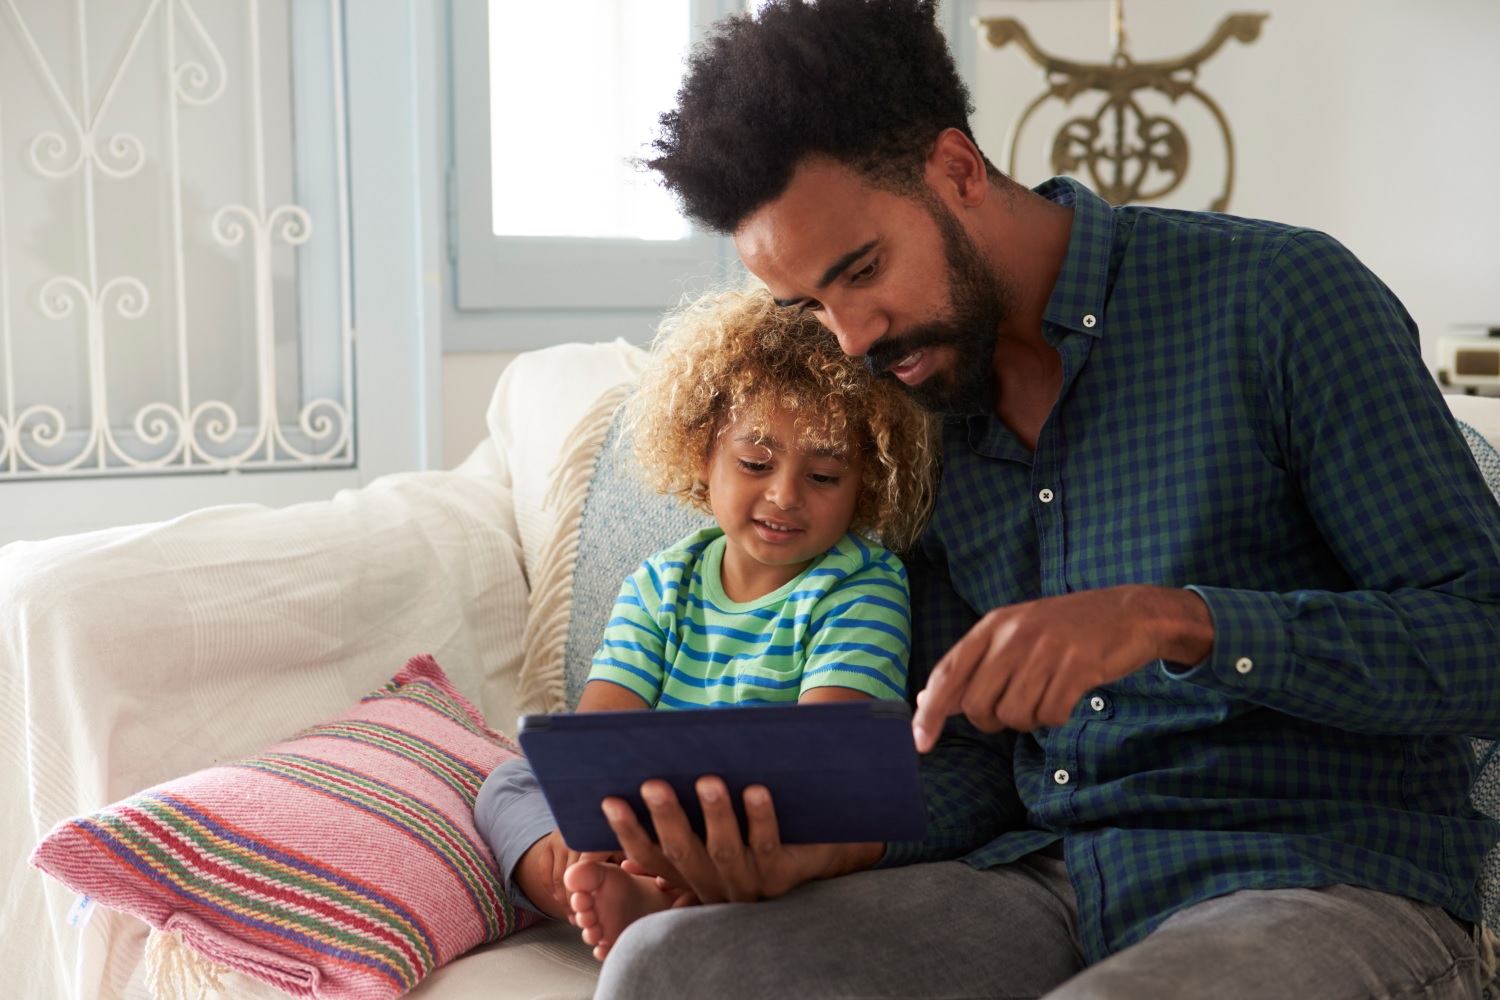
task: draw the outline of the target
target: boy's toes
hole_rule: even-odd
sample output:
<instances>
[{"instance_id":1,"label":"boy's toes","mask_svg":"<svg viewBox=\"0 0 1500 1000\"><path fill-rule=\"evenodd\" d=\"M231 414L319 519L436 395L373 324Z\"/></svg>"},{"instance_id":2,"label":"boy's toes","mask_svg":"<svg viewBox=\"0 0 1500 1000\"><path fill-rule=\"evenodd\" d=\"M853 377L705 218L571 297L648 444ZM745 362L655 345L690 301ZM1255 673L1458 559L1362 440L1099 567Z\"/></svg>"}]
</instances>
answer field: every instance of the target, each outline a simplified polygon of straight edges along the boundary
<instances>
[{"instance_id":1,"label":"boy's toes","mask_svg":"<svg viewBox=\"0 0 1500 1000\"><path fill-rule=\"evenodd\" d=\"M603 886L606 877L603 865L595 861L589 860L576 862L566 868L563 878L563 883L567 889L576 893L595 893Z\"/></svg>"},{"instance_id":2,"label":"boy's toes","mask_svg":"<svg viewBox=\"0 0 1500 1000\"><path fill-rule=\"evenodd\" d=\"M599 922L599 917L595 909L595 901L592 894L580 892L574 892L569 899L569 904L573 912L570 917L571 922L580 928L591 926Z\"/></svg>"}]
</instances>

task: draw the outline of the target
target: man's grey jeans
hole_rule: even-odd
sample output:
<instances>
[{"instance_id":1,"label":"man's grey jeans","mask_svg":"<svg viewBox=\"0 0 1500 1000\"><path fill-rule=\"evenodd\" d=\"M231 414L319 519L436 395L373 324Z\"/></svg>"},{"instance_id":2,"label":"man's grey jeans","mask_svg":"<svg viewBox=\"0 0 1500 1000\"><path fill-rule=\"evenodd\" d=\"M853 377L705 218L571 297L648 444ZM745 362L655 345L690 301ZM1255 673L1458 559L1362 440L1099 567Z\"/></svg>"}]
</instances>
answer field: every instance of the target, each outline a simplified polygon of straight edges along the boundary
<instances>
[{"instance_id":1,"label":"man's grey jeans","mask_svg":"<svg viewBox=\"0 0 1500 1000\"><path fill-rule=\"evenodd\" d=\"M622 934L603 967L595 1000L854 998L1046 998L1050 1000L1356 1000L1416 998L1479 1000L1481 964L1473 930L1434 906L1351 886L1238 892L1179 911L1143 941L1085 970L1078 934L1075 899L1062 861L1034 854L1006 867L982 872L957 861L867 872L808 885L780 899L751 905L724 904L671 910L639 921Z\"/></svg>"}]
</instances>

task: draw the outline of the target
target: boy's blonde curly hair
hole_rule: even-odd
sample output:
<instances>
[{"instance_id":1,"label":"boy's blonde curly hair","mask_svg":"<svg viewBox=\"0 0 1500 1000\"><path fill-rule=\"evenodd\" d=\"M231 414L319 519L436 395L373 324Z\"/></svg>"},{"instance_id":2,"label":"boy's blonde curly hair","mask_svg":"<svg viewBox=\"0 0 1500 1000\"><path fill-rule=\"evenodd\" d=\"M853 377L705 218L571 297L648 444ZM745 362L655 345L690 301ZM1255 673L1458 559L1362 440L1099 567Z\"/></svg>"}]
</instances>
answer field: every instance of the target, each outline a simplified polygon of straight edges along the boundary
<instances>
[{"instance_id":1,"label":"boy's blonde curly hair","mask_svg":"<svg viewBox=\"0 0 1500 1000\"><path fill-rule=\"evenodd\" d=\"M800 447L843 451L853 443L863 456L862 482L850 529L899 552L914 544L932 507L937 469L936 423L891 381L874 377L861 360L844 355L834 337L816 319L776 305L764 286L705 295L669 315L658 330L651 364L627 406L635 452L652 488L709 513L708 489L700 475L720 432L736 419L763 420L779 406L795 413Z\"/></svg>"}]
</instances>

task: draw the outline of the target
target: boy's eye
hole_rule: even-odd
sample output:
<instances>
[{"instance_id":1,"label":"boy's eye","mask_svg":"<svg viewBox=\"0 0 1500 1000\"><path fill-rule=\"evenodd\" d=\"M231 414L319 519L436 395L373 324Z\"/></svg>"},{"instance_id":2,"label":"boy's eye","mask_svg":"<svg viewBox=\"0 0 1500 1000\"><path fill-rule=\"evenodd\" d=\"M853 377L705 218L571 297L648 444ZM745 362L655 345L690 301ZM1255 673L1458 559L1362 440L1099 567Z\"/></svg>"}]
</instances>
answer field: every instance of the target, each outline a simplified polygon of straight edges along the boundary
<instances>
[{"instance_id":1,"label":"boy's eye","mask_svg":"<svg viewBox=\"0 0 1500 1000\"><path fill-rule=\"evenodd\" d=\"M836 486L840 481L840 477L834 474L810 473L809 478L816 484L822 486Z\"/></svg>"},{"instance_id":2,"label":"boy's eye","mask_svg":"<svg viewBox=\"0 0 1500 1000\"><path fill-rule=\"evenodd\" d=\"M748 472L752 472L757 473L766 471L769 466L765 463L744 459L740 459L739 464L742 469Z\"/></svg>"}]
</instances>

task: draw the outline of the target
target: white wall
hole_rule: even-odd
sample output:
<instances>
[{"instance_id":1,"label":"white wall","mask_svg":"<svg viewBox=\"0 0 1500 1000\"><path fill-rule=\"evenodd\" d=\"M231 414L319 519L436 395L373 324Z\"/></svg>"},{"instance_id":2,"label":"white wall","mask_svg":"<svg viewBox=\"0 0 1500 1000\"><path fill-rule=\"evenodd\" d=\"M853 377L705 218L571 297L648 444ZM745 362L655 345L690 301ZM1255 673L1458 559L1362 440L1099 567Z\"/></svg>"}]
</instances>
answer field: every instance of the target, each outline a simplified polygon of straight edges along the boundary
<instances>
[{"instance_id":1,"label":"white wall","mask_svg":"<svg viewBox=\"0 0 1500 1000\"><path fill-rule=\"evenodd\" d=\"M443 438L442 467L450 469L461 463L486 436L485 413L497 382L506 365L516 356L515 352L487 351L483 352L451 352L444 355L442 367L442 406Z\"/></svg>"},{"instance_id":2,"label":"white wall","mask_svg":"<svg viewBox=\"0 0 1500 1000\"><path fill-rule=\"evenodd\" d=\"M1425 355L1434 364L1434 338L1462 324L1500 324L1500 43L1500 2L1490 0L1126 0L1126 27L1132 55L1139 61L1177 57L1199 48L1228 13L1269 12L1259 39L1248 46L1232 39L1203 67L1198 83L1226 112L1237 147L1237 176L1228 211L1324 229L1346 244L1394 289L1421 325ZM977 106L975 129L982 146L999 163L1009 123L1042 88L1040 70L1014 46L990 50L967 25L971 17L1011 16L1023 22L1044 51L1084 61L1107 61L1109 0L1045 3L1028 0L945 0L957 58L969 77ZM491 387L465 373L497 334L521 349L574 330L578 339L609 339L617 334L644 341L650 317L547 314L506 317L456 313L447 303L442 320L449 354L444 365L444 401L445 431L467 441L475 429L469 414L482 414ZM1160 205L1205 209L1222 186L1223 158L1211 120L1184 100L1180 119L1191 131L1193 165L1185 185ZM1017 177L1033 185L1051 174L1044 157L1052 133L1039 111Z\"/></svg>"},{"instance_id":3,"label":"white wall","mask_svg":"<svg viewBox=\"0 0 1500 1000\"><path fill-rule=\"evenodd\" d=\"M1229 12L1268 12L1259 40L1247 45L1231 40L1202 68L1198 85L1221 106L1232 127L1239 160L1229 212L1314 227L1330 233L1359 255L1400 297L1421 326L1425 356L1434 364L1434 338L1462 324L1500 324L1500 22L1500 2L1482 0L1126 0L1125 19L1131 54L1138 61L1179 57L1200 47ZM1046 4L1001 0L976 0L978 17L1012 16L1027 27L1040 48L1056 56L1095 62L1108 60L1108 0ZM974 126L982 147L1000 164L1007 127L1041 87L1040 70L1013 45L999 50L979 46L971 83L978 110ZM1183 100L1182 123L1197 123L1189 182L1160 205L1205 209L1219 189L1223 161L1211 121ZM1033 185L1050 174L1045 160L1052 132L1039 120L1021 146L1016 179ZM1072 114L1096 106L1080 96Z\"/></svg>"}]
</instances>

